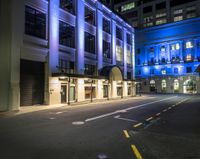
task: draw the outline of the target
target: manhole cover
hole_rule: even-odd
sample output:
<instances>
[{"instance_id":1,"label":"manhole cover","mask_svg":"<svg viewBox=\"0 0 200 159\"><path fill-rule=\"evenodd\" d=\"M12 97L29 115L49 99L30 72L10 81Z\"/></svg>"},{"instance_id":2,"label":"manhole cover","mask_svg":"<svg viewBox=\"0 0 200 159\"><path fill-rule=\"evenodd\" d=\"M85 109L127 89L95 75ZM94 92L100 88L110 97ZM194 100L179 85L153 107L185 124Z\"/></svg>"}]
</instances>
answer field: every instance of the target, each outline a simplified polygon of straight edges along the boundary
<instances>
[{"instance_id":1,"label":"manhole cover","mask_svg":"<svg viewBox=\"0 0 200 159\"><path fill-rule=\"evenodd\" d=\"M82 125L86 122L80 121L76 121L71 123L74 125Z\"/></svg>"},{"instance_id":2,"label":"manhole cover","mask_svg":"<svg viewBox=\"0 0 200 159\"><path fill-rule=\"evenodd\" d=\"M96 157L99 157L96 159L108 159L107 155L105 154L100 154Z\"/></svg>"}]
</instances>

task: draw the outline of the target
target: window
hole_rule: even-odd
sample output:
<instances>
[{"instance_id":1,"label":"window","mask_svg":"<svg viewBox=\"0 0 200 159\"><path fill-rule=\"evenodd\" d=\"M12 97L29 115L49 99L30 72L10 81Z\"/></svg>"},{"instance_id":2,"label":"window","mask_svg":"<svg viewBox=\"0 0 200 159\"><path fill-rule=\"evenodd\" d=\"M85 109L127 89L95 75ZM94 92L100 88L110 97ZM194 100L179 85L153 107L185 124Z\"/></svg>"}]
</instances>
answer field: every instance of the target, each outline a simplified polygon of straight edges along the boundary
<instances>
[{"instance_id":1,"label":"window","mask_svg":"<svg viewBox=\"0 0 200 159\"><path fill-rule=\"evenodd\" d=\"M165 46L162 46L161 48L161 52L165 52L166 50Z\"/></svg>"},{"instance_id":2,"label":"window","mask_svg":"<svg viewBox=\"0 0 200 159\"><path fill-rule=\"evenodd\" d=\"M154 48L152 47L150 47L150 53L154 53Z\"/></svg>"},{"instance_id":3,"label":"window","mask_svg":"<svg viewBox=\"0 0 200 159\"><path fill-rule=\"evenodd\" d=\"M192 67L186 67L186 73L192 73Z\"/></svg>"},{"instance_id":4,"label":"window","mask_svg":"<svg viewBox=\"0 0 200 159\"><path fill-rule=\"evenodd\" d=\"M86 22L92 25L95 25L95 11L86 6L85 7L85 22Z\"/></svg>"},{"instance_id":5,"label":"window","mask_svg":"<svg viewBox=\"0 0 200 159\"><path fill-rule=\"evenodd\" d=\"M105 18L103 18L103 31L108 32L106 33L110 33L110 21Z\"/></svg>"},{"instance_id":6,"label":"window","mask_svg":"<svg viewBox=\"0 0 200 159\"><path fill-rule=\"evenodd\" d=\"M132 76L131 72L127 72L127 79L131 80L131 74Z\"/></svg>"},{"instance_id":7,"label":"window","mask_svg":"<svg viewBox=\"0 0 200 159\"><path fill-rule=\"evenodd\" d=\"M136 74L139 75L141 75L141 70L137 70Z\"/></svg>"},{"instance_id":8,"label":"window","mask_svg":"<svg viewBox=\"0 0 200 159\"><path fill-rule=\"evenodd\" d=\"M120 46L116 46L116 60L120 62L124 61L123 60L123 56L122 49Z\"/></svg>"},{"instance_id":9,"label":"window","mask_svg":"<svg viewBox=\"0 0 200 159\"><path fill-rule=\"evenodd\" d=\"M167 71L166 73L166 69L161 69L161 73L162 75L166 75Z\"/></svg>"},{"instance_id":10,"label":"window","mask_svg":"<svg viewBox=\"0 0 200 159\"><path fill-rule=\"evenodd\" d=\"M118 27L116 27L116 38L117 38L121 40L122 40L122 29Z\"/></svg>"},{"instance_id":11,"label":"window","mask_svg":"<svg viewBox=\"0 0 200 159\"><path fill-rule=\"evenodd\" d=\"M131 34L128 34L127 32L127 43L130 45L132 45L132 41Z\"/></svg>"},{"instance_id":12,"label":"window","mask_svg":"<svg viewBox=\"0 0 200 159\"><path fill-rule=\"evenodd\" d=\"M156 18L158 18L163 17L167 15L166 13L158 13L157 15L156 13Z\"/></svg>"},{"instance_id":13,"label":"window","mask_svg":"<svg viewBox=\"0 0 200 159\"><path fill-rule=\"evenodd\" d=\"M167 87L167 85L166 80L162 80L161 85L162 91L165 91Z\"/></svg>"},{"instance_id":14,"label":"window","mask_svg":"<svg viewBox=\"0 0 200 159\"><path fill-rule=\"evenodd\" d=\"M178 74L178 68L175 67L174 69L174 73L177 74Z\"/></svg>"},{"instance_id":15,"label":"window","mask_svg":"<svg viewBox=\"0 0 200 159\"><path fill-rule=\"evenodd\" d=\"M149 7L144 7L143 10L144 15L145 13L149 13L152 12L152 6L147 6Z\"/></svg>"},{"instance_id":16,"label":"window","mask_svg":"<svg viewBox=\"0 0 200 159\"><path fill-rule=\"evenodd\" d=\"M110 47L110 43L104 40L103 41L103 57L107 58L111 58L110 54L111 52Z\"/></svg>"},{"instance_id":17,"label":"window","mask_svg":"<svg viewBox=\"0 0 200 159\"><path fill-rule=\"evenodd\" d=\"M124 11L130 10L134 8L135 8L135 2L131 2L133 3L124 4L126 5L121 6L121 12L126 12Z\"/></svg>"},{"instance_id":18,"label":"window","mask_svg":"<svg viewBox=\"0 0 200 159\"><path fill-rule=\"evenodd\" d=\"M187 54L186 57L186 61L192 61L192 55L191 54Z\"/></svg>"},{"instance_id":19,"label":"window","mask_svg":"<svg viewBox=\"0 0 200 159\"><path fill-rule=\"evenodd\" d=\"M175 16L174 18L174 22L183 20L183 16L182 15L180 16Z\"/></svg>"},{"instance_id":20,"label":"window","mask_svg":"<svg viewBox=\"0 0 200 159\"><path fill-rule=\"evenodd\" d=\"M45 39L46 37L46 15L43 13L35 9L28 6L25 6L25 34L26 34L38 37L39 38Z\"/></svg>"},{"instance_id":21,"label":"window","mask_svg":"<svg viewBox=\"0 0 200 159\"><path fill-rule=\"evenodd\" d=\"M187 19L192 18L196 17L196 13L194 12L192 13L187 13L186 18L189 18Z\"/></svg>"},{"instance_id":22,"label":"window","mask_svg":"<svg viewBox=\"0 0 200 159\"><path fill-rule=\"evenodd\" d=\"M85 51L91 53L95 54L95 36L89 33L85 32Z\"/></svg>"},{"instance_id":23,"label":"window","mask_svg":"<svg viewBox=\"0 0 200 159\"><path fill-rule=\"evenodd\" d=\"M61 21L59 23L59 43L62 45L69 46L67 47L75 48L75 28L72 26L71 26L68 24Z\"/></svg>"},{"instance_id":24,"label":"window","mask_svg":"<svg viewBox=\"0 0 200 159\"><path fill-rule=\"evenodd\" d=\"M183 13L183 10L181 9L177 9L179 10L175 10L173 13L174 15Z\"/></svg>"},{"instance_id":25,"label":"window","mask_svg":"<svg viewBox=\"0 0 200 159\"><path fill-rule=\"evenodd\" d=\"M75 73L75 71L74 62L68 61L63 59L59 59L59 67L62 73L71 73L71 74Z\"/></svg>"},{"instance_id":26,"label":"window","mask_svg":"<svg viewBox=\"0 0 200 159\"><path fill-rule=\"evenodd\" d=\"M66 11L72 14L75 14L75 1L73 0L60 0L60 8L61 8Z\"/></svg>"},{"instance_id":27,"label":"window","mask_svg":"<svg viewBox=\"0 0 200 159\"><path fill-rule=\"evenodd\" d=\"M137 59L137 65L140 65L141 64L140 59Z\"/></svg>"},{"instance_id":28,"label":"window","mask_svg":"<svg viewBox=\"0 0 200 159\"><path fill-rule=\"evenodd\" d=\"M130 50L127 50L127 64L130 65L131 65L131 54Z\"/></svg>"},{"instance_id":29,"label":"window","mask_svg":"<svg viewBox=\"0 0 200 159\"><path fill-rule=\"evenodd\" d=\"M85 73L84 71L85 75L96 75L96 65L85 64Z\"/></svg>"},{"instance_id":30,"label":"window","mask_svg":"<svg viewBox=\"0 0 200 159\"><path fill-rule=\"evenodd\" d=\"M165 9L166 7L166 2L164 2L156 4L156 10Z\"/></svg>"},{"instance_id":31,"label":"window","mask_svg":"<svg viewBox=\"0 0 200 159\"><path fill-rule=\"evenodd\" d=\"M171 50L174 51L175 50L179 50L180 48L180 44L178 43L174 44L171 45Z\"/></svg>"},{"instance_id":32,"label":"window","mask_svg":"<svg viewBox=\"0 0 200 159\"><path fill-rule=\"evenodd\" d=\"M167 18L166 20L165 18L163 19L156 20L156 25L166 24L165 23L167 22Z\"/></svg>"},{"instance_id":33,"label":"window","mask_svg":"<svg viewBox=\"0 0 200 159\"><path fill-rule=\"evenodd\" d=\"M140 54L140 49L139 47L136 51L137 54Z\"/></svg>"},{"instance_id":34,"label":"window","mask_svg":"<svg viewBox=\"0 0 200 159\"><path fill-rule=\"evenodd\" d=\"M144 23L147 23L152 21L153 20L153 16L147 16L149 17L144 17L143 21L144 19Z\"/></svg>"},{"instance_id":35,"label":"window","mask_svg":"<svg viewBox=\"0 0 200 159\"><path fill-rule=\"evenodd\" d=\"M188 49L189 48L193 48L193 43L191 41L187 41L189 42L186 42L186 48Z\"/></svg>"},{"instance_id":36,"label":"window","mask_svg":"<svg viewBox=\"0 0 200 159\"><path fill-rule=\"evenodd\" d=\"M153 75L154 75L154 69L150 69L150 74Z\"/></svg>"},{"instance_id":37,"label":"window","mask_svg":"<svg viewBox=\"0 0 200 159\"><path fill-rule=\"evenodd\" d=\"M187 8L186 7L186 11L192 11L196 10L196 7L195 6L191 6Z\"/></svg>"}]
</instances>

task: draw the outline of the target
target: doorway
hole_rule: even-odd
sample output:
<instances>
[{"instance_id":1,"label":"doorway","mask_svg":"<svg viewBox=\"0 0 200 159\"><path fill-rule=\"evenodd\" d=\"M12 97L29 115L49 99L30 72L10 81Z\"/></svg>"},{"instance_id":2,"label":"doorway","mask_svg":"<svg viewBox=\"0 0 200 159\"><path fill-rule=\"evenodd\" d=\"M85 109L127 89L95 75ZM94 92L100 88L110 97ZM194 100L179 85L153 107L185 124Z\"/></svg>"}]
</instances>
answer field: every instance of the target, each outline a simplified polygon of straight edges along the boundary
<instances>
[{"instance_id":1,"label":"doorway","mask_svg":"<svg viewBox=\"0 0 200 159\"><path fill-rule=\"evenodd\" d=\"M61 93L60 91L61 95L61 103L66 103L67 101L67 86L65 85L61 85Z\"/></svg>"}]
</instances>

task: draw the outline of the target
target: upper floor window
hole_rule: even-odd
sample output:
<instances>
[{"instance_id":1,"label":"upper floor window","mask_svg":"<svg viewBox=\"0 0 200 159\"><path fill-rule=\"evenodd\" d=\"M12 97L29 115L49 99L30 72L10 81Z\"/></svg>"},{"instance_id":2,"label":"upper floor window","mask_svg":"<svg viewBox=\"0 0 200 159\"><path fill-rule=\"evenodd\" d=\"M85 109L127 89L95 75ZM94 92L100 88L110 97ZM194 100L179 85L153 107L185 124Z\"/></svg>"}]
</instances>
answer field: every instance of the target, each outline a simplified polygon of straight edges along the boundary
<instances>
[{"instance_id":1,"label":"upper floor window","mask_svg":"<svg viewBox=\"0 0 200 159\"><path fill-rule=\"evenodd\" d=\"M158 25L165 24L167 21L167 19L165 18L157 20L156 21L156 25Z\"/></svg>"},{"instance_id":2,"label":"upper floor window","mask_svg":"<svg viewBox=\"0 0 200 159\"><path fill-rule=\"evenodd\" d=\"M71 73L71 74L75 73L75 69L74 65L75 67L74 62L63 59L59 59L59 68L60 68L62 73Z\"/></svg>"},{"instance_id":3,"label":"upper floor window","mask_svg":"<svg viewBox=\"0 0 200 159\"><path fill-rule=\"evenodd\" d=\"M60 8L61 8L68 12L72 14L75 14L75 1L73 0L60 0Z\"/></svg>"},{"instance_id":4,"label":"upper floor window","mask_svg":"<svg viewBox=\"0 0 200 159\"><path fill-rule=\"evenodd\" d=\"M127 33L127 37L126 35L127 39L127 42L130 46L132 42L131 34Z\"/></svg>"},{"instance_id":5,"label":"upper floor window","mask_svg":"<svg viewBox=\"0 0 200 159\"><path fill-rule=\"evenodd\" d=\"M110 43L104 40L103 41L103 57L107 58L111 58L110 53L111 55Z\"/></svg>"},{"instance_id":6,"label":"upper floor window","mask_svg":"<svg viewBox=\"0 0 200 159\"><path fill-rule=\"evenodd\" d=\"M168 14L165 12L164 13L160 13L156 14L156 18L164 17Z\"/></svg>"},{"instance_id":7,"label":"upper floor window","mask_svg":"<svg viewBox=\"0 0 200 159\"><path fill-rule=\"evenodd\" d=\"M162 51L160 52L165 52L166 50L165 46L162 46L160 50Z\"/></svg>"},{"instance_id":8,"label":"upper floor window","mask_svg":"<svg viewBox=\"0 0 200 159\"><path fill-rule=\"evenodd\" d=\"M131 65L131 54L130 50L127 50L127 64Z\"/></svg>"},{"instance_id":9,"label":"upper floor window","mask_svg":"<svg viewBox=\"0 0 200 159\"><path fill-rule=\"evenodd\" d=\"M192 61L192 55L191 54L187 54L186 57L186 61Z\"/></svg>"},{"instance_id":10,"label":"upper floor window","mask_svg":"<svg viewBox=\"0 0 200 159\"><path fill-rule=\"evenodd\" d=\"M167 71L166 73L166 69L161 69L161 73L162 75L166 75Z\"/></svg>"},{"instance_id":11,"label":"upper floor window","mask_svg":"<svg viewBox=\"0 0 200 159\"><path fill-rule=\"evenodd\" d=\"M177 9L179 10L175 10L173 13L174 15L183 13L183 10L181 9Z\"/></svg>"},{"instance_id":12,"label":"upper floor window","mask_svg":"<svg viewBox=\"0 0 200 159\"><path fill-rule=\"evenodd\" d=\"M186 48L193 48L193 43L191 41L187 41L189 42L186 42Z\"/></svg>"},{"instance_id":13,"label":"upper floor window","mask_svg":"<svg viewBox=\"0 0 200 159\"><path fill-rule=\"evenodd\" d=\"M96 65L85 64L85 70L84 71L85 75L96 75L96 68L97 70Z\"/></svg>"},{"instance_id":14,"label":"upper floor window","mask_svg":"<svg viewBox=\"0 0 200 159\"><path fill-rule=\"evenodd\" d=\"M176 66L174 69L174 73L177 74L178 74L178 68Z\"/></svg>"},{"instance_id":15,"label":"upper floor window","mask_svg":"<svg viewBox=\"0 0 200 159\"><path fill-rule=\"evenodd\" d=\"M89 33L85 32L85 51L91 53L95 54L95 36Z\"/></svg>"},{"instance_id":16,"label":"upper floor window","mask_svg":"<svg viewBox=\"0 0 200 159\"><path fill-rule=\"evenodd\" d=\"M186 73L192 73L192 67L186 67Z\"/></svg>"},{"instance_id":17,"label":"upper floor window","mask_svg":"<svg viewBox=\"0 0 200 159\"><path fill-rule=\"evenodd\" d=\"M26 34L38 37L44 39L46 38L46 14L43 13L31 7L27 6L25 6L25 34Z\"/></svg>"},{"instance_id":18,"label":"upper floor window","mask_svg":"<svg viewBox=\"0 0 200 159\"><path fill-rule=\"evenodd\" d=\"M103 18L103 31L108 32L106 33L110 33L110 21L105 18Z\"/></svg>"},{"instance_id":19,"label":"upper floor window","mask_svg":"<svg viewBox=\"0 0 200 159\"><path fill-rule=\"evenodd\" d=\"M150 53L154 53L154 47L150 47Z\"/></svg>"},{"instance_id":20,"label":"upper floor window","mask_svg":"<svg viewBox=\"0 0 200 159\"><path fill-rule=\"evenodd\" d=\"M174 18L174 22L183 20L183 16L181 15L179 16L175 16Z\"/></svg>"},{"instance_id":21,"label":"upper floor window","mask_svg":"<svg viewBox=\"0 0 200 159\"><path fill-rule=\"evenodd\" d=\"M122 29L118 27L116 27L116 38L117 38L121 40L122 40Z\"/></svg>"},{"instance_id":22,"label":"upper floor window","mask_svg":"<svg viewBox=\"0 0 200 159\"><path fill-rule=\"evenodd\" d=\"M186 9L187 12L196 10L196 6L191 6L187 8Z\"/></svg>"},{"instance_id":23,"label":"upper floor window","mask_svg":"<svg viewBox=\"0 0 200 159\"><path fill-rule=\"evenodd\" d=\"M122 48L120 46L116 46L116 60L122 62L123 60L123 55Z\"/></svg>"},{"instance_id":24,"label":"upper floor window","mask_svg":"<svg viewBox=\"0 0 200 159\"><path fill-rule=\"evenodd\" d=\"M85 21L90 24L93 25L95 25L95 11L90 8L87 6L85 6Z\"/></svg>"},{"instance_id":25,"label":"upper floor window","mask_svg":"<svg viewBox=\"0 0 200 159\"><path fill-rule=\"evenodd\" d=\"M63 45L73 48L75 47L75 28L72 26L71 26L68 24L61 21L59 23L59 42L62 46Z\"/></svg>"},{"instance_id":26,"label":"upper floor window","mask_svg":"<svg viewBox=\"0 0 200 159\"><path fill-rule=\"evenodd\" d=\"M175 43L177 44L172 44L171 46L171 50L174 51L175 50L179 50L180 48L180 47L179 43Z\"/></svg>"},{"instance_id":27,"label":"upper floor window","mask_svg":"<svg viewBox=\"0 0 200 159\"><path fill-rule=\"evenodd\" d=\"M136 51L136 54L140 54L141 51L139 47Z\"/></svg>"},{"instance_id":28,"label":"upper floor window","mask_svg":"<svg viewBox=\"0 0 200 159\"><path fill-rule=\"evenodd\" d=\"M135 8L135 2L131 2L131 3L126 4L122 6L121 7L121 12L126 12L124 11L130 10L134 8Z\"/></svg>"},{"instance_id":29,"label":"upper floor window","mask_svg":"<svg viewBox=\"0 0 200 159\"><path fill-rule=\"evenodd\" d=\"M189 18L187 19L192 18L196 17L196 13L194 12L190 13L187 13L186 18Z\"/></svg>"}]
</instances>

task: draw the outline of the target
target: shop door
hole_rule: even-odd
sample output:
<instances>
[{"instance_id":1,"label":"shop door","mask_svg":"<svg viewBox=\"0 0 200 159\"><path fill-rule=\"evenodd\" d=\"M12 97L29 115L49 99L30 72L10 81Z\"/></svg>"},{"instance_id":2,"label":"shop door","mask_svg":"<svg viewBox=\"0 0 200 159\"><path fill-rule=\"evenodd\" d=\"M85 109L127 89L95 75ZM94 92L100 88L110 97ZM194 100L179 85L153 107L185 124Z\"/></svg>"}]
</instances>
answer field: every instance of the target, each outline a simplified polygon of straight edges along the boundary
<instances>
[{"instance_id":1,"label":"shop door","mask_svg":"<svg viewBox=\"0 0 200 159\"><path fill-rule=\"evenodd\" d=\"M67 86L65 85L61 85L61 103L66 103L67 101Z\"/></svg>"}]
</instances>

